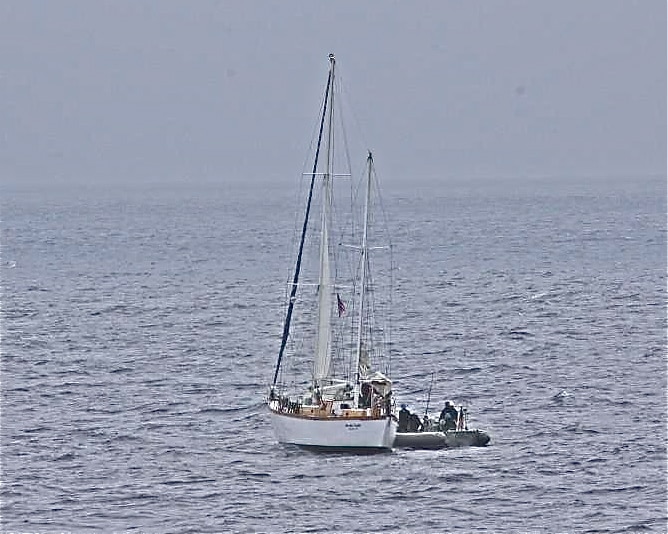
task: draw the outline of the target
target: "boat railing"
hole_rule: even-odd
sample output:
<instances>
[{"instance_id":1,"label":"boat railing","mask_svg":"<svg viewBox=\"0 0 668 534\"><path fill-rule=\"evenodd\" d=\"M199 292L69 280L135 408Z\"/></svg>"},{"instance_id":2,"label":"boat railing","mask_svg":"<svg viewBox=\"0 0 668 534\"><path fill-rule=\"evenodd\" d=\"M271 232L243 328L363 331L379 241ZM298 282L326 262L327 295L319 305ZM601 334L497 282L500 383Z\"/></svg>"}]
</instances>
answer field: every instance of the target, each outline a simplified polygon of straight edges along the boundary
<instances>
[{"instance_id":1,"label":"boat railing","mask_svg":"<svg viewBox=\"0 0 668 534\"><path fill-rule=\"evenodd\" d=\"M306 404L299 400L294 400L287 396L277 396L271 400L270 407L274 412L291 415L295 415L320 418L380 418L388 414L383 414L383 405L376 403L372 407L362 408L355 408L349 402L332 400L322 400L317 404Z\"/></svg>"}]
</instances>

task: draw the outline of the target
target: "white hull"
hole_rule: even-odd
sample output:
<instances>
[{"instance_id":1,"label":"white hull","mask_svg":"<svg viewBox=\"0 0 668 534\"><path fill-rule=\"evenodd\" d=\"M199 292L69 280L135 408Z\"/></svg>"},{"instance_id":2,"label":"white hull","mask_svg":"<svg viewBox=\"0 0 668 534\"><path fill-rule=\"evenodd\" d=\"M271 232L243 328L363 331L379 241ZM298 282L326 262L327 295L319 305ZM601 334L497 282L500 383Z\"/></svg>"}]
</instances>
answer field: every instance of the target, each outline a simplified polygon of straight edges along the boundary
<instances>
[{"instance_id":1,"label":"white hull","mask_svg":"<svg viewBox=\"0 0 668 534\"><path fill-rule=\"evenodd\" d=\"M325 418L312 418L278 413L271 410L271 420L275 435L280 443L297 445L307 447L330 449L348 449L391 450L396 436L397 423L391 417L368 419L360 419L329 417Z\"/></svg>"}]
</instances>

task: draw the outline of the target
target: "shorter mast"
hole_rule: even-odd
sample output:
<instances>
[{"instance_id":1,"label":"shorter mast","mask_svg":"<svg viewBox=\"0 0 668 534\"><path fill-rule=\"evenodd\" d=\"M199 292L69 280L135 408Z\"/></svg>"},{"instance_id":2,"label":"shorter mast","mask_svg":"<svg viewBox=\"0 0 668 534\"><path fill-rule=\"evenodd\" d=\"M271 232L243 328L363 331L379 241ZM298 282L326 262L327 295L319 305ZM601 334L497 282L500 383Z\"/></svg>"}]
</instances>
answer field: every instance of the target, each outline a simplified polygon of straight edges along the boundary
<instances>
[{"instance_id":1,"label":"shorter mast","mask_svg":"<svg viewBox=\"0 0 668 534\"><path fill-rule=\"evenodd\" d=\"M369 207L371 194L372 172L373 159L371 151L369 151L367 161L368 167L367 184L364 211L364 224L362 238L360 258L362 269L360 280L359 315L358 318L358 333L356 351L354 398L354 404L355 408L359 408L360 368L364 320L364 310L366 287L366 280L368 272L368 231L370 215Z\"/></svg>"}]
</instances>

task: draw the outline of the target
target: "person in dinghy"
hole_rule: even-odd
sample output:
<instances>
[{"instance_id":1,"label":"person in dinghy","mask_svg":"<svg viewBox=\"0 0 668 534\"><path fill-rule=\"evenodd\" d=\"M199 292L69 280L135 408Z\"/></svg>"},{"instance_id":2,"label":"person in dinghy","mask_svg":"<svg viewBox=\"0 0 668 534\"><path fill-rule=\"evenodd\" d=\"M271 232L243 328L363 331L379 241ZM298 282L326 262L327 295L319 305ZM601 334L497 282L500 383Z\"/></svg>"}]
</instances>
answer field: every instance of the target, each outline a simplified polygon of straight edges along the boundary
<instances>
[{"instance_id":1,"label":"person in dinghy","mask_svg":"<svg viewBox=\"0 0 668 534\"><path fill-rule=\"evenodd\" d=\"M443 409L440 414L439 419L439 429L442 431L459 429L460 425L460 413L450 400L446 400Z\"/></svg>"}]
</instances>

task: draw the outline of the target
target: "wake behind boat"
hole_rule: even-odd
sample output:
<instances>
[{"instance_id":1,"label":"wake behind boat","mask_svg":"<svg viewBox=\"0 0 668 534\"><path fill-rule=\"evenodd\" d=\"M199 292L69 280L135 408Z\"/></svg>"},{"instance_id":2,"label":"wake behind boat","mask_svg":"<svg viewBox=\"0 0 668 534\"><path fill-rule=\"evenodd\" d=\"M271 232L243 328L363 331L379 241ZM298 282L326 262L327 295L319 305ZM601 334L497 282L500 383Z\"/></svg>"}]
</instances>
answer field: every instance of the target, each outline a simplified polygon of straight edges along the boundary
<instances>
[{"instance_id":1,"label":"wake behind boat","mask_svg":"<svg viewBox=\"0 0 668 534\"><path fill-rule=\"evenodd\" d=\"M321 113L312 169L308 174L309 186L298 242L295 270L288 284L287 306L282 338L268 403L272 425L279 443L326 450L387 451L393 447L397 426L396 418L393 414L393 394L384 336L386 332L377 313L382 307L378 278L372 276L371 251L377 248L372 230L376 178L371 152L367 157L362 190L355 208L344 214L335 202L339 197L356 198L354 187L349 194L337 195L340 180L352 183L350 172L340 173L334 168L336 162L348 160L335 155L335 147L346 144L345 136L337 137L335 106L338 102L334 55L330 55L328 76ZM343 222L343 228L338 230L334 222ZM319 157L323 148L324 158Z\"/></svg>"}]
</instances>

